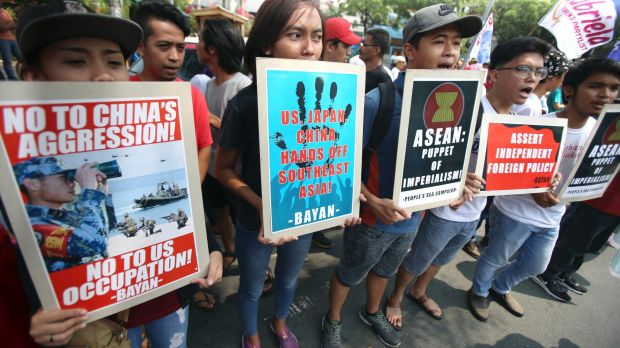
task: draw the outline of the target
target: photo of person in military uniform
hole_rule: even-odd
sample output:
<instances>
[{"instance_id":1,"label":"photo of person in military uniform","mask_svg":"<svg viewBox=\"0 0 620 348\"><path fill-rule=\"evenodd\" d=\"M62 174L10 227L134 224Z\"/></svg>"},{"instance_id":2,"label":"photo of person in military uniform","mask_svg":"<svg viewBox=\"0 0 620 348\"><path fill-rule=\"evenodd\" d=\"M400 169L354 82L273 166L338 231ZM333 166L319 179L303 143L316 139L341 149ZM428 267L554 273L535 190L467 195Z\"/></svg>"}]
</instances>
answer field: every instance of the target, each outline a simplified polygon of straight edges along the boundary
<instances>
[{"instance_id":1,"label":"photo of person in military uniform","mask_svg":"<svg viewBox=\"0 0 620 348\"><path fill-rule=\"evenodd\" d=\"M123 221L122 221L116 225L117 229L127 237L134 237L138 230L138 227L136 221L131 217L130 217L128 213L124 213L123 217Z\"/></svg>"},{"instance_id":2,"label":"photo of person in military uniform","mask_svg":"<svg viewBox=\"0 0 620 348\"><path fill-rule=\"evenodd\" d=\"M47 268L50 273L107 257L108 239L109 230L115 227L114 209L112 203L112 198L108 191L107 176L97 168L96 163L85 163L76 169L66 169L56 157L47 157L43 158L34 158L15 164L13 170L20 189L27 199L26 209Z\"/></svg>"},{"instance_id":3,"label":"photo of person in military uniform","mask_svg":"<svg viewBox=\"0 0 620 348\"><path fill-rule=\"evenodd\" d=\"M179 207L176 222L177 220L177 225L178 229L182 228L182 227L186 226L187 223L189 219L182 208L180 208Z\"/></svg>"},{"instance_id":4,"label":"photo of person in military uniform","mask_svg":"<svg viewBox=\"0 0 620 348\"><path fill-rule=\"evenodd\" d=\"M144 217L140 217L140 220L141 224L138 228L138 229L143 231L147 237L156 233L163 231L160 229L155 230L156 223L155 220L149 219L145 219Z\"/></svg>"}]
</instances>

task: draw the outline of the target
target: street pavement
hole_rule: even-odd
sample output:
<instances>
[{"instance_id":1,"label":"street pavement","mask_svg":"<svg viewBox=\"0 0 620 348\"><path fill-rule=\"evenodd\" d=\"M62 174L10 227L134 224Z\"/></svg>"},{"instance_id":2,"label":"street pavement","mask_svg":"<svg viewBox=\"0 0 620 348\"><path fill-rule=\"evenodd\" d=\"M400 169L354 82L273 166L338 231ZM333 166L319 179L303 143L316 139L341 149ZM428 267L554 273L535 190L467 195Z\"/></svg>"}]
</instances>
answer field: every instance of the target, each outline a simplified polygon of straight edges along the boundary
<instances>
[{"instance_id":1,"label":"street pavement","mask_svg":"<svg viewBox=\"0 0 620 348\"><path fill-rule=\"evenodd\" d=\"M430 317L412 302L406 299L403 304L404 322L401 347L521 347L540 348L545 347L572 348L576 347L593 348L620 347L620 280L611 276L608 270L608 265L616 250L605 246L600 256L589 255L578 274L578 280L589 288L586 295L570 293L574 300L570 303L560 303L552 299L529 279L513 288L513 294L526 310L525 316L521 318L513 316L495 302L491 302L489 322L481 323L473 317L467 308L466 292L470 287L476 260L462 252L449 264L444 267L429 287L429 294L444 310L444 319L439 321ZM324 250L312 247L300 275L296 294L287 323L298 339L302 347L320 347L320 321L328 306L329 279L342 251L342 231L335 230L326 233L336 244L332 249ZM218 299L217 308L207 311L191 305L188 347L240 347L242 330L236 303L236 293L238 285L238 269L236 261L229 273L212 291ZM357 316L357 312L365 302L365 288L363 283L351 289L343 311L343 347L385 347L374 334ZM263 348L278 347L277 341L269 330L269 319L273 310L275 294L271 294L260 302L258 326ZM388 292L393 288L393 278L388 287ZM272 270L275 263L275 253L271 261Z\"/></svg>"}]
</instances>

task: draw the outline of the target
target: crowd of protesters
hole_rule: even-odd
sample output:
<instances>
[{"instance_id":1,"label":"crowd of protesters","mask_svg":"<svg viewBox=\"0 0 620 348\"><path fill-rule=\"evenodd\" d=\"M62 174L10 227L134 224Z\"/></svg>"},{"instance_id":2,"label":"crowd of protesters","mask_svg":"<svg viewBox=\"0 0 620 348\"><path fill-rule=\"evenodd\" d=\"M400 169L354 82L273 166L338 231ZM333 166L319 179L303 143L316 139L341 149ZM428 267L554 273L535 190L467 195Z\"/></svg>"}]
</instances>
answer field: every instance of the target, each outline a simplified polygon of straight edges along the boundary
<instances>
[{"instance_id":1,"label":"crowd of protesters","mask_svg":"<svg viewBox=\"0 0 620 348\"><path fill-rule=\"evenodd\" d=\"M0 256L3 267L0 304L2 328L16 347L78 345L86 326L115 324L127 334L117 338L120 346L140 347L145 339L153 347L186 347L190 302L209 309L216 304L207 288L220 281L222 274L238 261L240 275L237 300L242 329L241 347L260 347L258 311L260 298L274 290L275 303L269 327L282 348L301 346L286 321L295 293L298 277L311 244L327 248L333 243L320 231L298 237L266 239L263 233L256 72L256 58L267 57L348 63L352 46L360 45L359 58L366 67L363 140L367 143L380 112L380 84L390 84L394 102L387 133L372 153L373 166L364 166L362 174L360 218L347 220L343 235L343 252L329 282L329 306L321 318L307 318L321 322L321 347L341 347L342 308L352 287L366 281L366 302L360 305L359 318L373 330L382 343L392 348L401 345L401 331L409 328L401 309L404 297L414 302L436 321L442 319L441 301L427 291L433 279L469 243L478 259L467 300L472 316L481 321L490 320L489 302L492 298L514 315L521 318L526 311L510 289L529 278L560 302L571 301L568 291L583 294L588 290L573 278L587 252L600 248L620 223L620 179L616 176L603 197L567 206L559 201L555 189L569 174L603 107L617 99L620 86L620 64L610 59L588 59L572 65L561 52L536 37L521 37L500 42L493 51L488 66L488 88L479 105L486 113L561 118L568 120L566 148L557 173L547 192L496 197L492 200L478 195L486 181L474 173L478 147L473 145L463 196L449 205L410 214L391 199L403 94L405 69L458 69L462 42L482 30L482 19L476 16L458 16L451 7L440 3L416 11L404 26L402 56L395 57L392 72L383 64L391 39L384 29L371 29L359 37L344 18L325 19L316 0L266 0L258 11L246 43L237 28L226 19L207 19L201 25L196 58L207 67L212 77L191 90L204 211L210 222L209 240L210 260L208 275L187 286L110 317L87 324L87 311L42 309L7 220L0 214ZM129 20L93 13L79 2L65 0L27 7L20 12L16 22L0 8L0 46L7 78L28 81L177 81L190 31L188 20L175 6L158 2L142 2ZM136 52L144 64L141 71L130 78L125 61ZM487 235L482 252L472 240L482 220L487 220ZM267 267L274 250L278 254L273 272ZM8 51L21 62L15 74ZM223 239L223 250L211 235L215 229ZM387 289L389 280L395 276L394 289ZM473 61L464 69L479 69ZM479 131L474 138L475 145L481 140Z\"/></svg>"}]
</instances>

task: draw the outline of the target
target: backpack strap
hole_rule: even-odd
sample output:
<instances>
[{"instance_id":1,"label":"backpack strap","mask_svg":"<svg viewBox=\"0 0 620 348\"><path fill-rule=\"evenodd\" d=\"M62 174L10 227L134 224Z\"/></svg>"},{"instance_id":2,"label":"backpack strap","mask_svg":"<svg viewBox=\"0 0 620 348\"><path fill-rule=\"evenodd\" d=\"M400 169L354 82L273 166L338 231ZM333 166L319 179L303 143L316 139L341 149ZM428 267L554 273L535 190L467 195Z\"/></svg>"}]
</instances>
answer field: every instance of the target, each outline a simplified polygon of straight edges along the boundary
<instances>
[{"instance_id":1,"label":"backpack strap","mask_svg":"<svg viewBox=\"0 0 620 348\"><path fill-rule=\"evenodd\" d=\"M482 119L484 111L484 108L482 102L479 105L479 107L476 122L475 126L474 135L478 132L481 126Z\"/></svg>"},{"instance_id":2,"label":"backpack strap","mask_svg":"<svg viewBox=\"0 0 620 348\"><path fill-rule=\"evenodd\" d=\"M378 83L378 87L380 95L380 101L377 115L373 123L369 141L363 150L362 167L367 168L369 164L372 154L375 153L377 148L387 133L392 117L394 109L394 105L395 87L392 81Z\"/></svg>"}]
</instances>

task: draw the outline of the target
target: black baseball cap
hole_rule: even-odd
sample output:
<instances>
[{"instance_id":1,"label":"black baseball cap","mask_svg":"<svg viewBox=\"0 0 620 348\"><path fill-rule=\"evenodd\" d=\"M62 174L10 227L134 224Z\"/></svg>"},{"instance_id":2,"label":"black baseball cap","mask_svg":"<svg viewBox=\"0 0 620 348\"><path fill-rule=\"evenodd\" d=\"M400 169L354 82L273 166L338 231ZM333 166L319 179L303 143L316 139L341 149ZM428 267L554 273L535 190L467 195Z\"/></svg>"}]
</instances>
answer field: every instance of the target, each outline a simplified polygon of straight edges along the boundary
<instances>
[{"instance_id":1,"label":"black baseball cap","mask_svg":"<svg viewBox=\"0 0 620 348\"><path fill-rule=\"evenodd\" d=\"M452 6L444 4L437 4L420 9L415 12L412 18L408 21L403 30L403 35L404 43L409 43L416 34L425 33L447 25L453 24L457 25L463 38L471 37L477 34L482 28L483 24L481 18L474 15L459 17Z\"/></svg>"},{"instance_id":2,"label":"black baseball cap","mask_svg":"<svg viewBox=\"0 0 620 348\"><path fill-rule=\"evenodd\" d=\"M27 57L34 52L54 42L66 39L80 37L92 37L106 39L118 43L126 59L135 52L142 39L142 30L136 23L129 20L96 13L86 7L80 1L57 0L48 4L32 6L25 9L20 13L17 23L16 34L19 47L23 55Z\"/></svg>"}]
</instances>

